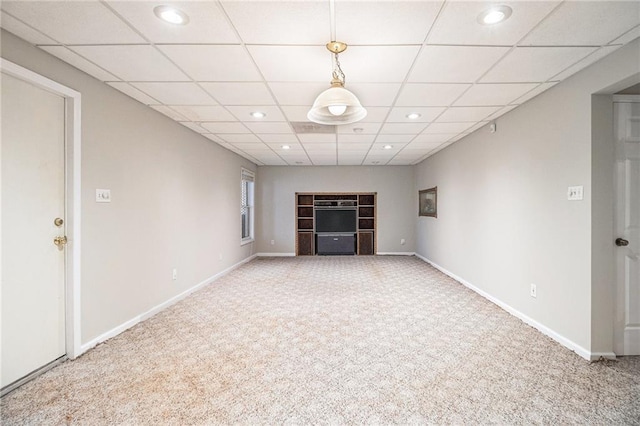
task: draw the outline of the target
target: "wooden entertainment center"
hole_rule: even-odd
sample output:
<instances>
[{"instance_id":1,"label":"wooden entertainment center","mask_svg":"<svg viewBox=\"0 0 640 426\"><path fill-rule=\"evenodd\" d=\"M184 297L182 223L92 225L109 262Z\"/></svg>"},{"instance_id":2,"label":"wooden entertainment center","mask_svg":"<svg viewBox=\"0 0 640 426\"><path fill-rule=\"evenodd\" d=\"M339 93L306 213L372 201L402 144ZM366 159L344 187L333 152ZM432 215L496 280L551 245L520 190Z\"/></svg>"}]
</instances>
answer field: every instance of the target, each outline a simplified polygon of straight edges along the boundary
<instances>
[{"instance_id":1,"label":"wooden entertainment center","mask_svg":"<svg viewBox=\"0 0 640 426\"><path fill-rule=\"evenodd\" d=\"M374 255L376 251L376 193L296 193L296 255L355 255Z\"/></svg>"}]
</instances>

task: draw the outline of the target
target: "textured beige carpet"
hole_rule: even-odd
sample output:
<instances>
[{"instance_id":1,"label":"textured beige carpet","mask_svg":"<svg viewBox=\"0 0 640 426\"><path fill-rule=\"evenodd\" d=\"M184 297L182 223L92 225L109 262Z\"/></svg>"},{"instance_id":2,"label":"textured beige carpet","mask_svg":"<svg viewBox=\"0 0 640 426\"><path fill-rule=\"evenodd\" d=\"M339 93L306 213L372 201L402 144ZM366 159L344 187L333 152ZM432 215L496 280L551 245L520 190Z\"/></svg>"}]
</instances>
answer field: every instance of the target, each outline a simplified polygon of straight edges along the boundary
<instances>
[{"instance_id":1,"label":"textured beige carpet","mask_svg":"<svg viewBox=\"0 0 640 426\"><path fill-rule=\"evenodd\" d=\"M391 424L456 423L583 424L638 424L640 420L640 357L627 357L617 362L589 363L415 257L316 257L255 260L147 321L93 349L75 361L68 361L6 396L1 402L3 424L258 424Z\"/></svg>"}]
</instances>

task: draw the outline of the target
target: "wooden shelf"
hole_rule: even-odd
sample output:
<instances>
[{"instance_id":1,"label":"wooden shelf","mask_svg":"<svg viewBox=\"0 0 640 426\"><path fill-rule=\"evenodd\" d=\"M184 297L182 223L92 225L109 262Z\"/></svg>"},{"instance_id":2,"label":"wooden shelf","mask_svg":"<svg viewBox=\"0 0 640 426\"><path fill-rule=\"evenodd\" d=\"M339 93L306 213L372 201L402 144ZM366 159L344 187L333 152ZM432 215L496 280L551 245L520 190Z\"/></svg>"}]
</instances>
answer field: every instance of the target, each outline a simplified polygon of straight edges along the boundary
<instances>
[{"instance_id":1,"label":"wooden shelf","mask_svg":"<svg viewBox=\"0 0 640 426\"><path fill-rule=\"evenodd\" d=\"M296 255L316 255L317 236L315 232L315 208L328 207L337 207L356 208L357 231L353 233L355 237L355 254L362 255L372 255L376 253L376 193L295 193L296 207Z\"/></svg>"}]
</instances>

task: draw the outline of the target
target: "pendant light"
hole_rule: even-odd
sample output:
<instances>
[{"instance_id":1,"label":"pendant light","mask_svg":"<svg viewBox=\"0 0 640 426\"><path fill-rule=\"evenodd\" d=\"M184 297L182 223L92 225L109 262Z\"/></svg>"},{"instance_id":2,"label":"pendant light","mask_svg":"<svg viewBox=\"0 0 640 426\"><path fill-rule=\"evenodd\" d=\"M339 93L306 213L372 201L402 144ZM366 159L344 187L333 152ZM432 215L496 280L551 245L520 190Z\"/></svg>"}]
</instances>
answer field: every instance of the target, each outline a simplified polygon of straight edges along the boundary
<instances>
[{"instance_id":1,"label":"pendant light","mask_svg":"<svg viewBox=\"0 0 640 426\"><path fill-rule=\"evenodd\" d=\"M366 117L367 113L356 96L351 92L344 88L345 80L345 75L341 68L338 55L346 50L347 46L344 42L332 41L326 45L327 49L334 54L334 66L331 83L331 87L319 94L307 115L308 120L319 124L330 125L350 124L361 120Z\"/></svg>"}]
</instances>

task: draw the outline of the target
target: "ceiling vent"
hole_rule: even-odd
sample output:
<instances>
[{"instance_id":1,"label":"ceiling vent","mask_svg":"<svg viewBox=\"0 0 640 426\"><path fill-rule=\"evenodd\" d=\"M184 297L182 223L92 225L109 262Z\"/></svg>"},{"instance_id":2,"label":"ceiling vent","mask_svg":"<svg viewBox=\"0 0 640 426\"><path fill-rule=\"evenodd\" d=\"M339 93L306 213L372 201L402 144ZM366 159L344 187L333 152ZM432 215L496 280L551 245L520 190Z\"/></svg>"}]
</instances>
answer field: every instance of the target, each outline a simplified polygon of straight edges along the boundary
<instances>
[{"instance_id":1,"label":"ceiling vent","mask_svg":"<svg viewBox=\"0 0 640 426\"><path fill-rule=\"evenodd\" d=\"M336 125L326 125L318 124L311 122L292 122L290 123L294 130L295 134L336 134Z\"/></svg>"}]
</instances>

